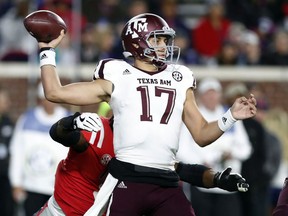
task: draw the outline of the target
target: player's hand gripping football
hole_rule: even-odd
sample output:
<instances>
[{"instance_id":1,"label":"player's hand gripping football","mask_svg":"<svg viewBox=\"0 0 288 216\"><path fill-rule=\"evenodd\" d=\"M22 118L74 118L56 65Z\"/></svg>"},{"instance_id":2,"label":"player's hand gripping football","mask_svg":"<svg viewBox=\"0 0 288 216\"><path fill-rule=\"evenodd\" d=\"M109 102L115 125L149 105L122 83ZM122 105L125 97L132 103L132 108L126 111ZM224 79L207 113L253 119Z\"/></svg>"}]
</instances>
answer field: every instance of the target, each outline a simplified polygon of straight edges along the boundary
<instances>
[{"instance_id":1,"label":"player's hand gripping football","mask_svg":"<svg viewBox=\"0 0 288 216\"><path fill-rule=\"evenodd\" d=\"M244 192L248 191L249 185L243 177L239 174L235 173L231 173L232 168L230 167L227 168L221 172L217 172L214 177L214 184L215 186L225 190L228 191L233 192L235 191Z\"/></svg>"},{"instance_id":2,"label":"player's hand gripping football","mask_svg":"<svg viewBox=\"0 0 288 216\"><path fill-rule=\"evenodd\" d=\"M102 125L100 117L95 113L89 113L85 112L87 113L83 113L75 118L74 121L74 129L82 129L84 130L98 132L100 129L101 131L101 125Z\"/></svg>"},{"instance_id":3,"label":"player's hand gripping football","mask_svg":"<svg viewBox=\"0 0 288 216\"><path fill-rule=\"evenodd\" d=\"M257 110L256 106L257 102L253 94L250 94L249 98L247 98L243 96L239 98L237 98L231 108L231 112L233 117L238 120L246 119L252 117L256 115Z\"/></svg>"},{"instance_id":4,"label":"player's hand gripping football","mask_svg":"<svg viewBox=\"0 0 288 216\"><path fill-rule=\"evenodd\" d=\"M60 43L65 36L65 33L64 28L63 31L62 29L60 33L58 38L57 36L57 38L53 40L48 43L43 42L39 42L38 45L40 49L46 47L56 48Z\"/></svg>"}]
</instances>

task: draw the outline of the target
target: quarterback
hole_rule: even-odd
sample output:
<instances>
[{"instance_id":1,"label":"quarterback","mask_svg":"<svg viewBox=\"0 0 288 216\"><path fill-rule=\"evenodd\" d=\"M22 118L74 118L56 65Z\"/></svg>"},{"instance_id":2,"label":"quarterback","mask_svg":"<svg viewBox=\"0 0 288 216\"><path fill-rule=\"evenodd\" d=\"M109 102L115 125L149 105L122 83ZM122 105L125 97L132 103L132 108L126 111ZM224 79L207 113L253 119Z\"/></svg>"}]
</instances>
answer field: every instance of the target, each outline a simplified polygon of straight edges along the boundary
<instances>
[{"instance_id":1,"label":"quarterback","mask_svg":"<svg viewBox=\"0 0 288 216\"><path fill-rule=\"evenodd\" d=\"M110 202L107 212L112 216L129 215L177 215L188 216L195 215L194 211L178 184L179 179L175 169L176 160L175 156L178 149L178 142L181 122L183 121L198 145L204 147L219 138L223 133L231 128L235 121L252 117L256 114L256 101L253 95L247 97L243 96L236 99L232 106L219 120L208 123L199 111L193 94L196 87L196 81L192 71L187 67L176 63L178 56L173 53L180 53L179 48L174 45L175 32L162 18L155 14L145 13L131 18L124 27L121 36L125 57L133 60L132 64L120 59L104 59L100 61L94 73L94 80L90 82L79 82L62 86L56 70L54 47L56 48L65 35L63 30L58 38L48 43L39 42L41 75L46 98L52 102L79 105L95 104L104 101L108 102L113 110L114 118L114 140L113 140L115 156L109 163L109 173L95 200L96 206L105 205Z\"/></svg>"}]
</instances>

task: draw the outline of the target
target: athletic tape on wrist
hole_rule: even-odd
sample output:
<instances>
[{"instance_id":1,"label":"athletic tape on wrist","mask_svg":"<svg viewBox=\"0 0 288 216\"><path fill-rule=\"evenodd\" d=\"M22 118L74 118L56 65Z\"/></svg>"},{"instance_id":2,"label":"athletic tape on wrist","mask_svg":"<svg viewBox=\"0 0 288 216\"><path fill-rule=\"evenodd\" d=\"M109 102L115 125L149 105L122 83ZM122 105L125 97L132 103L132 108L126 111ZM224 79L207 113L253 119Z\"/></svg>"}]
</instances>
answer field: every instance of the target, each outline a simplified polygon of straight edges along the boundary
<instances>
[{"instance_id":1,"label":"athletic tape on wrist","mask_svg":"<svg viewBox=\"0 0 288 216\"><path fill-rule=\"evenodd\" d=\"M52 66L56 67L56 54L54 49L52 48L44 48L46 49L41 49L40 52L39 56L40 58L40 67L41 67L45 65L54 65Z\"/></svg>"},{"instance_id":2,"label":"athletic tape on wrist","mask_svg":"<svg viewBox=\"0 0 288 216\"><path fill-rule=\"evenodd\" d=\"M218 125L220 129L224 132L230 129L237 120L233 117L230 109L225 113L224 113L222 117L219 119L218 120Z\"/></svg>"}]
</instances>

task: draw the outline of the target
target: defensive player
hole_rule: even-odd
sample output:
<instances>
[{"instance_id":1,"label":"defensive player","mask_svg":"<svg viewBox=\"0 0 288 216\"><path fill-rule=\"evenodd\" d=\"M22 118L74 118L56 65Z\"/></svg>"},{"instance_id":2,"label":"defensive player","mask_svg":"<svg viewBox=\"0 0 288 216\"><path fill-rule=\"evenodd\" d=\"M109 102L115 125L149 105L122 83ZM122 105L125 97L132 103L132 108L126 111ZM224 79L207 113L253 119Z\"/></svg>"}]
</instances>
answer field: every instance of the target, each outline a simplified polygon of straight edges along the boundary
<instances>
[{"instance_id":1,"label":"defensive player","mask_svg":"<svg viewBox=\"0 0 288 216\"><path fill-rule=\"evenodd\" d=\"M114 155L112 137L112 125L113 119L100 118L97 114L91 113L75 114L61 119L52 126L50 130L51 137L56 141L70 148L67 158L59 163L56 174L55 189L54 193L49 200L34 216L51 216L55 215L60 216L83 216L92 205L99 189L105 178L107 173L107 164ZM199 165L191 165L179 163L176 170L179 174L181 179L196 185L208 188L217 187L230 191L244 191L248 190L248 185L242 177L238 174L230 174L231 168L226 169L222 172L215 172L207 167Z\"/></svg>"},{"instance_id":2,"label":"defensive player","mask_svg":"<svg viewBox=\"0 0 288 216\"><path fill-rule=\"evenodd\" d=\"M178 147L178 140L181 122L184 122L197 144L204 147L214 141L230 128L237 119L243 119L253 117L256 113L256 100L252 94L249 98L243 97L238 98L230 109L217 121L208 123L199 112L193 92L196 87L196 82L192 71L186 67L171 62L179 58L173 55L175 49L180 52L174 45L175 31L158 15L145 13L134 17L128 21L121 34L125 57L133 57L134 63L130 64L124 60L106 59L99 62L94 75L94 81L76 83L62 86L55 68L55 49L61 41L65 35L63 30L58 38L48 43L39 42L40 52L40 58L41 76L47 99L54 102L78 105L88 105L105 101L110 103L114 116L114 149L116 157L109 162L109 173L96 199L95 204L100 200L102 204L106 205L105 199L109 198L105 191L114 192L109 206L109 215L139 215L143 214L152 215L173 215L192 216L194 212L182 191L178 186L178 176L175 171L175 157ZM105 197L100 196L101 190Z\"/></svg>"},{"instance_id":3,"label":"defensive player","mask_svg":"<svg viewBox=\"0 0 288 216\"><path fill-rule=\"evenodd\" d=\"M113 144L112 146L113 137L110 120L102 117L101 120L97 114L89 113L83 113L81 116L80 113L75 113L74 115L63 118L53 125L50 130L50 136L56 141L70 148L66 158L59 163L56 173L55 178L54 193L42 209L34 215L49 216L57 215L78 216L82 215L90 208L94 201L94 197L99 189L99 187L105 178L107 173L107 164L114 155ZM79 128L86 129L80 131Z\"/></svg>"}]
</instances>

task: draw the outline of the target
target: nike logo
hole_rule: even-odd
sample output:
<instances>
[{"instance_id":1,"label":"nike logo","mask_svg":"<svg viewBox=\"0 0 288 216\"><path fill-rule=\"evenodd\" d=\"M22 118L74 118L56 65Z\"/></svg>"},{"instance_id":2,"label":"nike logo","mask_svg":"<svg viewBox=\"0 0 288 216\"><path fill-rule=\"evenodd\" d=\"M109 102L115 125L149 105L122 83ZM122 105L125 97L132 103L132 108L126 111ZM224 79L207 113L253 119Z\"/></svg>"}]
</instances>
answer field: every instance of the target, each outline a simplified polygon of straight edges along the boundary
<instances>
[{"instance_id":1,"label":"nike logo","mask_svg":"<svg viewBox=\"0 0 288 216\"><path fill-rule=\"evenodd\" d=\"M79 119L82 123L85 119L85 117L81 117L80 115Z\"/></svg>"}]
</instances>

